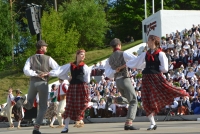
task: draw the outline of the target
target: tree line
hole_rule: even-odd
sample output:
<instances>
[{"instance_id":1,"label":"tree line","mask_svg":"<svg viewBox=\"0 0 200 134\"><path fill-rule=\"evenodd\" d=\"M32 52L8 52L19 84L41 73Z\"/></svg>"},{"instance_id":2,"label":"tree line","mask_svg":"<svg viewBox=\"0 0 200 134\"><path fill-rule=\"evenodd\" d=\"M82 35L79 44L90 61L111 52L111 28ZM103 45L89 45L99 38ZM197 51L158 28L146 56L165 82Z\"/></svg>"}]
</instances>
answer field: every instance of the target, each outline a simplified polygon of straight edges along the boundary
<instances>
[{"instance_id":1,"label":"tree line","mask_svg":"<svg viewBox=\"0 0 200 134\"><path fill-rule=\"evenodd\" d=\"M41 21L42 33L42 38L49 44L50 48L47 53L57 60L59 64L63 64L72 60L71 56L78 48L82 48L89 50L101 49L107 47L111 39L116 37L121 39L123 41L128 35L133 36L135 40L142 38L142 21L144 18L144 0L1 0L0 5L0 71L12 69L22 70L26 59L31 55L35 53L36 36L31 35L28 28L28 24L25 11L27 7L27 4L33 3L38 5L42 5L42 17ZM200 1L194 0L164 0L164 10L198 10L200 6ZM155 4L155 12L161 10L161 0L154 0ZM147 13L149 17L152 12L152 5L151 1L147 1ZM55 1L57 4L57 12L55 9Z\"/></svg>"}]
</instances>

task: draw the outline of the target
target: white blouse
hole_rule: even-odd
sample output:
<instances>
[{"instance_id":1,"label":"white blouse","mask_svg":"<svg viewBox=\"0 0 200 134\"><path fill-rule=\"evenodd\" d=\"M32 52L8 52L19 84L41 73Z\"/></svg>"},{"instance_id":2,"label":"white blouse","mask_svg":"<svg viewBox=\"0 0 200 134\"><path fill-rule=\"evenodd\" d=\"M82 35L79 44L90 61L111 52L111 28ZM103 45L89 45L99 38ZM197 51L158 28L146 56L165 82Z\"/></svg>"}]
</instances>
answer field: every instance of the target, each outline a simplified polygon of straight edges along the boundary
<instances>
[{"instance_id":1,"label":"white blouse","mask_svg":"<svg viewBox=\"0 0 200 134\"><path fill-rule=\"evenodd\" d=\"M71 64L69 63L67 64L66 64L57 68L58 69L52 70L48 73L50 74L48 75L56 77L63 79L64 81L64 79L68 79L68 73L70 73L71 69L70 71ZM84 76L84 81L87 83L91 82L90 81L90 74L91 70L89 68L86 64L84 64L83 69L85 75Z\"/></svg>"},{"instance_id":2,"label":"white blouse","mask_svg":"<svg viewBox=\"0 0 200 134\"><path fill-rule=\"evenodd\" d=\"M146 56L146 52L143 52L140 56L134 59L130 60L126 63L126 67L127 66L130 68L144 69L146 66L145 58ZM160 61L160 63L159 70L164 73L168 72L168 59L165 54L164 52L159 52L159 56L158 57Z\"/></svg>"}]
</instances>

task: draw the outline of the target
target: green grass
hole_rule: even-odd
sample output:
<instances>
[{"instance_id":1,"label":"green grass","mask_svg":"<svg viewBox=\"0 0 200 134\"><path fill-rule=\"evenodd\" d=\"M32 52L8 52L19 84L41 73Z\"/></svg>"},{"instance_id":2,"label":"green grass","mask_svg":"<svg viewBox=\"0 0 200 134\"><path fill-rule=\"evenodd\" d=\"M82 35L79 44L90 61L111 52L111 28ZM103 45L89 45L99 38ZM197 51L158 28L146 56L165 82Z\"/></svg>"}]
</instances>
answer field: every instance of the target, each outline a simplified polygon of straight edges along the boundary
<instances>
[{"instance_id":1,"label":"green grass","mask_svg":"<svg viewBox=\"0 0 200 134\"><path fill-rule=\"evenodd\" d=\"M0 72L0 104L5 103L6 101L8 87L12 87L14 90L19 89L25 94L27 93L29 85L29 77L26 76L22 73L24 72L20 72L13 70L8 70ZM91 51L86 52L86 57L85 61L88 66L92 65L95 63L97 63L109 57L109 56L112 52L112 49L109 47L104 49ZM122 46L122 50L126 50L139 44L142 43L142 40L138 40L133 43L127 44L123 44ZM52 78L54 77L50 78L49 83L50 83L54 82L58 80L58 78ZM74 58L76 56L74 55L71 56L72 62Z\"/></svg>"}]
</instances>

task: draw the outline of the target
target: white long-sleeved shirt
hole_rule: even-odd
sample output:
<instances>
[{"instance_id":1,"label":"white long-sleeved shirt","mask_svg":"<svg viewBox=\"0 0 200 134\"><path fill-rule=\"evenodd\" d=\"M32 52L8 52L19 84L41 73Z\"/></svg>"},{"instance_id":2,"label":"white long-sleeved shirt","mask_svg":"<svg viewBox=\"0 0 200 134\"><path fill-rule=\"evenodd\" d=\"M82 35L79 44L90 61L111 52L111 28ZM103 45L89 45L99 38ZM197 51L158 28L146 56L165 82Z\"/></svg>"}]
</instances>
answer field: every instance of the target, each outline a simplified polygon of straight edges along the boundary
<instances>
[{"instance_id":1,"label":"white long-sleeved shirt","mask_svg":"<svg viewBox=\"0 0 200 134\"><path fill-rule=\"evenodd\" d=\"M14 97L12 93L9 93L7 97L7 105L9 102L10 104L12 100L13 101L15 97Z\"/></svg>"},{"instance_id":2,"label":"white long-sleeved shirt","mask_svg":"<svg viewBox=\"0 0 200 134\"><path fill-rule=\"evenodd\" d=\"M51 76L57 77L64 80L64 79L68 79L68 74L70 71L71 64L69 63L67 64L66 64L57 68L58 69L52 70L50 71L49 74ZM91 82L90 81L90 74L91 70L89 68L85 63L83 67L84 73L84 81L87 83Z\"/></svg>"},{"instance_id":3,"label":"white long-sleeved shirt","mask_svg":"<svg viewBox=\"0 0 200 134\"><path fill-rule=\"evenodd\" d=\"M114 78L114 74L116 73L116 70L113 70L110 65L109 63L109 59L107 59L105 66L105 75L109 78ZM123 56L125 61L126 62L132 59L135 59L136 57L136 56L132 54L127 52L123 52Z\"/></svg>"},{"instance_id":4,"label":"white long-sleeved shirt","mask_svg":"<svg viewBox=\"0 0 200 134\"><path fill-rule=\"evenodd\" d=\"M141 55L134 59L130 60L126 63L126 66L130 67L128 68L133 68L144 69L146 66L145 58L146 56L146 52L143 52ZM159 70L164 73L168 72L168 60L164 52L159 52L159 56L158 57L160 61L160 63Z\"/></svg>"},{"instance_id":5,"label":"white long-sleeved shirt","mask_svg":"<svg viewBox=\"0 0 200 134\"><path fill-rule=\"evenodd\" d=\"M30 60L30 56L27 60L23 69L24 74L27 76L36 76L39 75L35 72L37 71L32 70L31 67ZM49 66L53 69L55 69L59 67L59 66L55 60L50 57L49 60ZM43 55L41 54L35 54L38 55Z\"/></svg>"}]
</instances>

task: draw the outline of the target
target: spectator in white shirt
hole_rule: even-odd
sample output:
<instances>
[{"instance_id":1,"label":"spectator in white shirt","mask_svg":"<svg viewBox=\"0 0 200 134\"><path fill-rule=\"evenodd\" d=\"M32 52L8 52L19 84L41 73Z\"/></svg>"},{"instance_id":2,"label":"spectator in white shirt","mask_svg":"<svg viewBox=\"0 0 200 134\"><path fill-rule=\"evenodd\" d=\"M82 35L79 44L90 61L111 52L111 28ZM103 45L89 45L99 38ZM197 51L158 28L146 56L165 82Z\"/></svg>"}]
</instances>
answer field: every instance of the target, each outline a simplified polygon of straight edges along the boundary
<instances>
[{"instance_id":1,"label":"spectator in white shirt","mask_svg":"<svg viewBox=\"0 0 200 134\"><path fill-rule=\"evenodd\" d=\"M106 81L104 76L101 76L101 80L99 82L99 86L103 85Z\"/></svg>"},{"instance_id":2,"label":"spectator in white shirt","mask_svg":"<svg viewBox=\"0 0 200 134\"><path fill-rule=\"evenodd\" d=\"M193 71L193 67L189 67L191 68L187 68L189 69L187 75L186 74L186 79L190 79L195 77L195 72Z\"/></svg>"},{"instance_id":3,"label":"spectator in white shirt","mask_svg":"<svg viewBox=\"0 0 200 134\"><path fill-rule=\"evenodd\" d=\"M166 105L166 108L172 108L172 110L175 110L178 106L178 102L175 98L171 105Z\"/></svg>"},{"instance_id":4,"label":"spectator in white shirt","mask_svg":"<svg viewBox=\"0 0 200 134\"><path fill-rule=\"evenodd\" d=\"M164 40L161 45L161 47L164 51L165 50L168 48L167 45L166 41Z\"/></svg>"},{"instance_id":5,"label":"spectator in white shirt","mask_svg":"<svg viewBox=\"0 0 200 134\"><path fill-rule=\"evenodd\" d=\"M168 44L167 43L168 49L173 49L175 45L174 46L173 40L170 40Z\"/></svg>"},{"instance_id":6,"label":"spectator in white shirt","mask_svg":"<svg viewBox=\"0 0 200 134\"><path fill-rule=\"evenodd\" d=\"M190 36L189 36L187 41L186 41L189 45L193 46L193 42Z\"/></svg>"},{"instance_id":7,"label":"spectator in white shirt","mask_svg":"<svg viewBox=\"0 0 200 134\"><path fill-rule=\"evenodd\" d=\"M100 61L99 64L98 69L100 77L101 76L102 76L105 71L105 68L103 64L102 65L102 61Z\"/></svg>"},{"instance_id":8,"label":"spectator in white shirt","mask_svg":"<svg viewBox=\"0 0 200 134\"><path fill-rule=\"evenodd\" d=\"M106 110L105 112L106 103L104 99L102 98L100 101L99 105L98 106L98 116L99 118L104 117L105 117Z\"/></svg>"},{"instance_id":9,"label":"spectator in white shirt","mask_svg":"<svg viewBox=\"0 0 200 134\"><path fill-rule=\"evenodd\" d=\"M0 111L0 116L7 117L9 122L9 128L7 129L13 129L14 127L13 121L11 116L12 114L12 110L14 103L13 105L14 99L14 97L12 93L12 88L9 88L8 91L7 100L7 104L4 109L2 109L1 113Z\"/></svg>"},{"instance_id":10,"label":"spectator in white shirt","mask_svg":"<svg viewBox=\"0 0 200 134\"><path fill-rule=\"evenodd\" d=\"M189 50L190 49L190 45L187 43L189 42L185 42L185 45L183 47L184 49Z\"/></svg>"}]
</instances>

